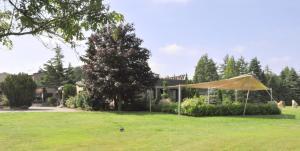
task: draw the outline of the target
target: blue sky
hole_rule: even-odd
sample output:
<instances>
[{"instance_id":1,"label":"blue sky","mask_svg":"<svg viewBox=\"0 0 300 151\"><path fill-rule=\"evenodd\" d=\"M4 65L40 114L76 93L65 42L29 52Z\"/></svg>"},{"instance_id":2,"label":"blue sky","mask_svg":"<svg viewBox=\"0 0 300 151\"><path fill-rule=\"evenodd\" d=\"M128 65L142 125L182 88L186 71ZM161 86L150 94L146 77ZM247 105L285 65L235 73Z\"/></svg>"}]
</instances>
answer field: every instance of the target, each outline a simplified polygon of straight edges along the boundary
<instances>
[{"instance_id":1,"label":"blue sky","mask_svg":"<svg viewBox=\"0 0 300 151\"><path fill-rule=\"evenodd\" d=\"M233 55L237 57L243 56L248 60L254 57L258 57L263 66L269 65L272 70L277 73L285 66L290 66L295 67L298 72L300 68L300 61L298 58L300 54L300 1L292 0L286 1L280 0L108 0L112 10L120 11L124 15L127 22L134 23L137 35L144 40L144 46L151 50L152 54L150 61L150 65L154 71L164 76L178 74L193 74L195 66L199 58L206 53L218 63L222 63L223 58L227 54ZM0 72L27 72L31 73L37 71L49 58L53 56L53 52L44 47L37 39L30 36L12 38L14 41L14 47L12 51L0 50ZM63 45L66 64L70 62L74 65L81 65L77 53ZM76 49L79 54L84 54L85 47L83 46ZM55 45L50 42L50 47Z\"/></svg>"}]
</instances>

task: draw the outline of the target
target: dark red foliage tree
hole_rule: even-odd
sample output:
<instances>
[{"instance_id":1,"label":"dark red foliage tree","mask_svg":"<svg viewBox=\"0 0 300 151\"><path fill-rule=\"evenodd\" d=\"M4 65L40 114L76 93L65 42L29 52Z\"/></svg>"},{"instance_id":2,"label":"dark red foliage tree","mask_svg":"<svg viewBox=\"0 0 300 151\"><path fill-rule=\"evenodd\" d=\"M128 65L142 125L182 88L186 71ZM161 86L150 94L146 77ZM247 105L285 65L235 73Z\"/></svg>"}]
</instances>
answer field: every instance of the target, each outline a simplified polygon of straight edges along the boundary
<instances>
[{"instance_id":1,"label":"dark red foliage tree","mask_svg":"<svg viewBox=\"0 0 300 151\"><path fill-rule=\"evenodd\" d=\"M122 104L133 100L137 94L154 85L157 79L156 79L147 62L149 58L150 54L149 50L141 46L143 40L139 39L134 32L135 30L132 24L128 24L124 25L109 25L96 34L93 34L89 39L87 53L82 59L85 64L83 69L84 69L86 76L85 84L94 102L94 106L97 104L103 107L105 100L110 100L115 102L115 106L120 111L122 107Z\"/></svg>"}]
</instances>

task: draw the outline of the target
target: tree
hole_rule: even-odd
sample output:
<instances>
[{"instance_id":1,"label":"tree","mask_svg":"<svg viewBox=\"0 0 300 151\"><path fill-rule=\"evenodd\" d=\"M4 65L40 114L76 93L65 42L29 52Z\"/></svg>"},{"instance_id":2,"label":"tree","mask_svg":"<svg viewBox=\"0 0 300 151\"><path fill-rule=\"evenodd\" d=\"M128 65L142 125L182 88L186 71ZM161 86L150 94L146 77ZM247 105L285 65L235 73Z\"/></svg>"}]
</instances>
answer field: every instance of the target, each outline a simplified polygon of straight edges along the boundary
<instances>
[{"instance_id":1,"label":"tree","mask_svg":"<svg viewBox=\"0 0 300 151\"><path fill-rule=\"evenodd\" d=\"M198 62L197 66L196 67L194 75L193 80L195 83L203 82L207 82L211 81L218 80L219 77L217 72L217 68L215 63L212 59L208 58L208 57L207 53L206 55L203 55Z\"/></svg>"},{"instance_id":2,"label":"tree","mask_svg":"<svg viewBox=\"0 0 300 151\"><path fill-rule=\"evenodd\" d=\"M69 63L68 67L64 70L64 76L65 78L64 83L71 84L75 84L77 82L75 78L74 69L70 63Z\"/></svg>"},{"instance_id":3,"label":"tree","mask_svg":"<svg viewBox=\"0 0 300 151\"><path fill-rule=\"evenodd\" d=\"M227 61L224 63L225 70L224 68L223 78L226 79L231 78L237 75L237 71L236 64L235 60L233 56L232 56L227 59L223 59Z\"/></svg>"},{"instance_id":4,"label":"tree","mask_svg":"<svg viewBox=\"0 0 300 151\"><path fill-rule=\"evenodd\" d=\"M236 68L237 72L236 70L237 75L241 75L249 73L248 72L248 64L245 60L244 57L240 57L237 61L236 64Z\"/></svg>"},{"instance_id":5,"label":"tree","mask_svg":"<svg viewBox=\"0 0 300 151\"><path fill-rule=\"evenodd\" d=\"M75 82L80 81L84 79L85 79L84 73L83 72L82 67L74 67L73 70L73 77Z\"/></svg>"},{"instance_id":6,"label":"tree","mask_svg":"<svg viewBox=\"0 0 300 151\"><path fill-rule=\"evenodd\" d=\"M248 70L249 72L254 74L258 79L264 83L265 83L265 79L263 70L261 68L260 62L256 57L252 59L249 66L249 70Z\"/></svg>"},{"instance_id":7,"label":"tree","mask_svg":"<svg viewBox=\"0 0 300 151\"><path fill-rule=\"evenodd\" d=\"M264 70L266 81L266 86L270 88L272 88L273 93L273 97L276 101L277 100L280 98L281 90L282 87L280 86L281 82L281 80L279 76L278 76L270 70L268 66L266 66Z\"/></svg>"},{"instance_id":8,"label":"tree","mask_svg":"<svg viewBox=\"0 0 300 151\"><path fill-rule=\"evenodd\" d=\"M281 100L283 100L289 105L291 104L291 100L295 99L296 101L300 96L299 94L300 90L300 84L299 77L297 73L294 68L285 67L281 73L280 76L281 80L280 91L280 96L279 96Z\"/></svg>"},{"instance_id":9,"label":"tree","mask_svg":"<svg viewBox=\"0 0 300 151\"><path fill-rule=\"evenodd\" d=\"M45 64L44 65L44 73L42 79L42 84L48 86L57 88L60 86L62 86L65 80L64 70L63 66L63 62L62 60L64 57L62 53L61 49L58 45L54 50L55 50L55 54L54 58L52 58Z\"/></svg>"},{"instance_id":10,"label":"tree","mask_svg":"<svg viewBox=\"0 0 300 151\"><path fill-rule=\"evenodd\" d=\"M259 80L264 84L266 84L266 78L264 73L262 69L261 68L260 62L256 57L254 58L250 61L249 70L248 70L249 72L254 74L258 80ZM249 98L249 100L251 100L255 102L263 102L271 100L268 98L270 98L268 94L264 91L255 91L257 92L252 92L252 94Z\"/></svg>"},{"instance_id":11,"label":"tree","mask_svg":"<svg viewBox=\"0 0 300 151\"><path fill-rule=\"evenodd\" d=\"M157 80L150 68L147 62L149 58L150 52L148 49L141 47L143 41L137 37L134 32L135 30L132 24L120 25L114 25L112 24L104 28L98 33L92 35L89 39L88 43L89 47L86 52L86 55L81 59L85 63L83 67L86 77L85 83L91 97L94 101L94 106L101 104L102 108L104 108L104 104L106 100L113 100L119 111L121 110L123 102L128 103L132 102L137 94L153 86Z\"/></svg>"},{"instance_id":12,"label":"tree","mask_svg":"<svg viewBox=\"0 0 300 151\"><path fill-rule=\"evenodd\" d=\"M51 38L55 37L63 40L75 46L74 40L84 40L84 31L90 30L93 31L98 31L104 24L117 22L123 20L123 16L115 11L109 11L109 7L104 4L103 0L73 0L69 1L55 0L0 0L2 6L7 6L0 8L0 43L5 46L11 47L12 45L11 36L32 35L36 36L43 35L47 36Z\"/></svg>"},{"instance_id":13,"label":"tree","mask_svg":"<svg viewBox=\"0 0 300 151\"><path fill-rule=\"evenodd\" d=\"M33 101L34 102L36 85L32 78L29 75L21 73L22 74L14 75L10 75L6 77L4 81L1 85L1 88L4 94L5 94L9 101L9 106L13 108L15 107L20 108L24 108L26 109L31 106Z\"/></svg>"}]
</instances>

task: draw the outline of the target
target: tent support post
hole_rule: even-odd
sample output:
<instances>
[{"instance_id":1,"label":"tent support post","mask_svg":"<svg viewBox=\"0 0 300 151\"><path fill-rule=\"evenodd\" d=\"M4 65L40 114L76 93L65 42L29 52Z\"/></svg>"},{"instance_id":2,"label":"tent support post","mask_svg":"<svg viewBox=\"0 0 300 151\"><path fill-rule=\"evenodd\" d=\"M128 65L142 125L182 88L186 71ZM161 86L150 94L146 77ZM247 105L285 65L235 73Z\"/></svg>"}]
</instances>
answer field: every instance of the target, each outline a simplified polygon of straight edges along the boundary
<instances>
[{"instance_id":1,"label":"tent support post","mask_svg":"<svg viewBox=\"0 0 300 151\"><path fill-rule=\"evenodd\" d=\"M151 91L149 91L149 109L151 113L152 111L152 98Z\"/></svg>"},{"instance_id":2,"label":"tent support post","mask_svg":"<svg viewBox=\"0 0 300 151\"><path fill-rule=\"evenodd\" d=\"M180 108L181 110L181 85L179 85L178 88L178 115L182 114L181 113Z\"/></svg>"},{"instance_id":3,"label":"tent support post","mask_svg":"<svg viewBox=\"0 0 300 151\"><path fill-rule=\"evenodd\" d=\"M273 93L272 88L270 88L270 92L271 96L269 97L271 97L271 101L273 101Z\"/></svg>"},{"instance_id":4,"label":"tent support post","mask_svg":"<svg viewBox=\"0 0 300 151\"><path fill-rule=\"evenodd\" d=\"M249 98L249 95L250 91L248 89L247 96L244 108L243 116L245 116L247 106L247 102Z\"/></svg>"},{"instance_id":5,"label":"tent support post","mask_svg":"<svg viewBox=\"0 0 300 151\"><path fill-rule=\"evenodd\" d=\"M208 93L207 91L208 99L208 104L210 104L210 91L209 93L210 89L208 87Z\"/></svg>"},{"instance_id":6,"label":"tent support post","mask_svg":"<svg viewBox=\"0 0 300 151\"><path fill-rule=\"evenodd\" d=\"M235 90L235 101L236 103L238 98L237 97L237 92L239 91Z\"/></svg>"}]
</instances>

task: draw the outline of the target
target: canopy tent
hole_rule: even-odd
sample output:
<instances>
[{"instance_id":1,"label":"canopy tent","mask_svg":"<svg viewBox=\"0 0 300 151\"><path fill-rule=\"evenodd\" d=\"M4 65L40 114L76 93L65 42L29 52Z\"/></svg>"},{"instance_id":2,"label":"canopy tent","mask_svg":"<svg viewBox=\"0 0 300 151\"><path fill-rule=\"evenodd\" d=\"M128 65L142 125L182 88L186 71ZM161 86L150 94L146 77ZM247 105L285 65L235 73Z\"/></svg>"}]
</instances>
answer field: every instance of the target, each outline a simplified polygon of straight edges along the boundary
<instances>
[{"instance_id":1,"label":"canopy tent","mask_svg":"<svg viewBox=\"0 0 300 151\"><path fill-rule=\"evenodd\" d=\"M253 76L254 75L246 74L248 75L243 75L236 77L228 79L217 81L208 82L202 83L193 84L181 85L181 87L191 88L204 89L214 89L229 90L250 91L268 90L270 88L268 88Z\"/></svg>"},{"instance_id":2,"label":"canopy tent","mask_svg":"<svg viewBox=\"0 0 300 151\"><path fill-rule=\"evenodd\" d=\"M178 109L178 113L180 116L180 112L181 92L181 88L189 88L204 89L208 89L208 103L209 101L209 93L210 89L230 90L235 90L236 94L236 101L237 99L237 91L248 91L245 105L244 110L244 116L246 110L248 98L249 98L249 92L252 91L259 91L263 90L267 91L268 93L271 97L271 101L273 100L272 95L272 89L271 89L267 87L252 75L250 74L245 74L247 75L243 75L236 77L232 78L223 80L208 82L192 84L180 85L178 85L179 92L178 90L178 102L179 104ZM268 91L269 89L271 93L268 92Z\"/></svg>"}]
</instances>

